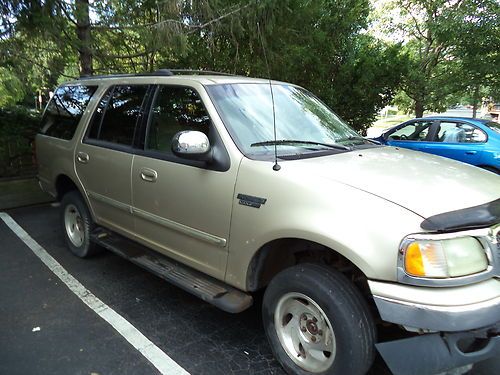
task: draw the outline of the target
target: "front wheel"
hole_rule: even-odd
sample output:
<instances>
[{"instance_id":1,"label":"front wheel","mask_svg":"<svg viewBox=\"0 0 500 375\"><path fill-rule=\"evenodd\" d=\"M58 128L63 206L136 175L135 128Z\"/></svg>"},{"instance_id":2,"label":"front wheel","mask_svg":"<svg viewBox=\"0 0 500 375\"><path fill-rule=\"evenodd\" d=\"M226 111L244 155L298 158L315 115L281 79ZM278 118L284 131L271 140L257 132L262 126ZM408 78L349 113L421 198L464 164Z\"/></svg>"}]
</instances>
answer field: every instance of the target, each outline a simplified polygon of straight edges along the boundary
<instances>
[{"instance_id":1,"label":"front wheel","mask_svg":"<svg viewBox=\"0 0 500 375\"><path fill-rule=\"evenodd\" d=\"M345 374L356 375L366 373L372 364L374 356L375 328L369 309L356 287L342 274L326 266L315 264L302 264L284 270L273 279L265 292L263 304L263 318L266 334L276 357L288 374L313 374L336 375Z\"/></svg>"}]
</instances>

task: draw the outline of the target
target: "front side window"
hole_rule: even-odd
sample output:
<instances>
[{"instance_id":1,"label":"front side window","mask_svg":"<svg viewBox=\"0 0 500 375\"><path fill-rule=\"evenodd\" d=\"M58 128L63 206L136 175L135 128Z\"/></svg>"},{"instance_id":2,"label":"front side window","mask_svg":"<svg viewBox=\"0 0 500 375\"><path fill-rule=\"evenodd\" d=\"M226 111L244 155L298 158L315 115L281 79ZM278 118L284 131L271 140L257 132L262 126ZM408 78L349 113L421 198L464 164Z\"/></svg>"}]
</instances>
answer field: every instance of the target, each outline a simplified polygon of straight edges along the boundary
<instances>
[{"instance_id":1,"label":"front side window","mask_svg":"<svg viewBox=\"0 0 500 375\"><path fill-rule=\"evenodd\" d=\"M392 140L407 141L426 141L431 126L433 122L431 121L422 121L420 122L413 122L406 125L397 130L389 135L388 139Z\"/></svg>"},{"instance_id":2,"label":"front side window","mask_svg":"<svg viewBox=\"0 0 500 375\"><path fill-rule=\"evenodd\" d=\"M48 104L43 117L40 133L45 135L68 140L72 139L81 118L92 96L96 90L98 86L76 85L59 87L56 91Z\"/></svg>"},{"instance_id":3,"label":"front side window","mask_svg":"<svg viewBox=\"0 0 500 375\"><path fill-rule=\"evenodd\" d=\"M89 131L88 138L129 146L133 143L135 128L142 111L142 107L148 85L121 85L115 87L107 94L102 98L97 108Z\"/></svg>"},{"instance_id":4,"label":"front side window","mask_svg":"<svg viewBox=\"0 0 500 375\"><path fill-rule=\"evenodd\" d=\"M172 154L171 147L171 143L174 136L177 132L188 130L194 130L202 132L209 136L210 119L206 110L197 92L192 89L187 87L171 86L160 86L158 91L151 111L148 135L146 144L146 148L168 154Z\"/></svg>"},{"instance_id":5,"label":"front side window","mask_svg":"<svg viewBox=\"0 0 500 375\"><path fill-rule=\"evenodd\" d=\"M486 136L484 132L477 128L471 125L463 123L457 122L450 122L442 121L440 124L438 133L435 142L452 143L480 143L486 141Z\"/></svg>"},{"instance_id":6,"label":"front side window","mask_svg":"<svg viewBox=\"0 0 500 375\"><path fill-rule=\"evenodd\" d=\"M340 144L351 145L356 142L365 144L364 140L321 101L304 89L292 85L282 84L272 84L275 107L276 131L276 140L283 141L277 145L278 156L291 156L320 151L333 150L328 145ZM208 86L207 90L230 134L240 150L247 156L265 156L274 154L274 144L262 144L262 142L271 142L275 139L273 124L273 105L269 83L242 83L240 84L225 84Z\"/></svg>"}]
</instances>

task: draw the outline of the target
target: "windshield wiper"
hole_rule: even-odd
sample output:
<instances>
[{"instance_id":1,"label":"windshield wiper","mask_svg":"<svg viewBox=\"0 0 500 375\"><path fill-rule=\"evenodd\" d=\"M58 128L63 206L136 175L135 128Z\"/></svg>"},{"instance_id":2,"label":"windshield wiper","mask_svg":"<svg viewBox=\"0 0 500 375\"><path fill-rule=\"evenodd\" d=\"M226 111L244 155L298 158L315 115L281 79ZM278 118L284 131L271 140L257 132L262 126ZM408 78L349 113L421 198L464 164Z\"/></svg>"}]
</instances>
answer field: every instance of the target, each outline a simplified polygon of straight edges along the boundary
<instances>
[{"instance_id":1,"label":"windshield wiper","mask_svg":"<svg viewBox=\"0 0 500 375\"><path fill-rule=\"evenodd\" d=\"M269 141L258 142L251 144L251 147L259 146L286 145L301 144L322 146L334 149L344 150L347 151L351 151L350 147L334 143L335 144L316 142L312 141L292 140L273 140Z\"/></svg>"},{"instance_id":2,"label":"windshield wiper","mask_svg":"<svg viewBox=\"0 0 500 375\"><path fill-rule=\"evenodd\" d=\"M353 140L359 140L369 142L377 145L381 145L381 143L377 141L363 137L359 136L348 136L350 137L340 139L340 141Z\"/></svg>"}]
</instances>

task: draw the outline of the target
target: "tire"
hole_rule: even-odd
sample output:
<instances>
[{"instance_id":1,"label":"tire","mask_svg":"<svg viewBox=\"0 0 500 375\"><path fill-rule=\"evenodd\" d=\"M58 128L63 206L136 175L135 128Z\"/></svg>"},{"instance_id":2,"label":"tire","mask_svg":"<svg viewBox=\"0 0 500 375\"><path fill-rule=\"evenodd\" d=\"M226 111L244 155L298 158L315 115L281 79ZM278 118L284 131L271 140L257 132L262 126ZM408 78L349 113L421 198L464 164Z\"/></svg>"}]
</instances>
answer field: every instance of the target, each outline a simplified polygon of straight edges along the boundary
<instances>
[{"instance_id":1,"label":"tire","mask_svg":"<svg viewBox=\"0 0 500 375\"><path fill-rule=\"evenodd\" d=\"M81 258L89 257L102 251L102 248L90 241L90 234L94 227L94 224L89 211L83 199L78 191L70 191L64 195L61 201L61 223L66 242L69 249L73 254Z\"/></svg>"},{"instance_id":2,"label":"tire","mask_svg":"<svg viewBox=\"0 0 500 375\"><path fill-rule=\"evenodd\" d=\"M357 375L365 374L372 364L375 356L376 331L374 322L366 303L357 289L344 275L326 266L317 264L302 264L284 270L274 277L265 293L262 308L265 331L274 355L288 374Z\"/></svg>"}]
</instances>

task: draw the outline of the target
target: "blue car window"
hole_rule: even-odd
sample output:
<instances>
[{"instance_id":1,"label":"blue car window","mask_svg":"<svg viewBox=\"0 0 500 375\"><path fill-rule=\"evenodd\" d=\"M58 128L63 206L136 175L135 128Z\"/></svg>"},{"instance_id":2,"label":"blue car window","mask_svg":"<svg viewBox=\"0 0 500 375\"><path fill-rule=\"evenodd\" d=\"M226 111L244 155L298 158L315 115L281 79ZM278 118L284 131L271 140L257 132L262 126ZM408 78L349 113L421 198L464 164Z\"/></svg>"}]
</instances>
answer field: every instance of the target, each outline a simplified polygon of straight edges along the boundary
<instances>
[{"instance_id":1,"label":"blue car window","mask_svg":"<svg viewBox=\"0 0 500 375\"><path fill-rule=\"evenodd\" d=\"M434 141L438 142L449 143L481 143L486 141L486 134L481 130L471 125L463 123L458 122L454 122L442 121L439 126L439 130L436 138Z\"/></svg>"},{"instance_id":2,"label":"blue car window","mask_svg":"<svg viewBox=\"0 0 500 375\"><path fill-rule=\"evenodd\" d=\"M420 121L418 122L413 122L406 125L389 135L388 140L410 141L426 141L426 139L433 121Z\"/></svg>"}]
</instances>

